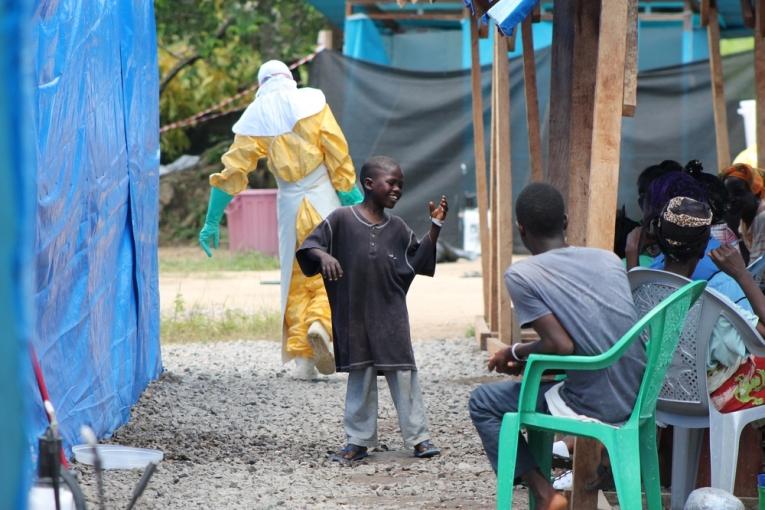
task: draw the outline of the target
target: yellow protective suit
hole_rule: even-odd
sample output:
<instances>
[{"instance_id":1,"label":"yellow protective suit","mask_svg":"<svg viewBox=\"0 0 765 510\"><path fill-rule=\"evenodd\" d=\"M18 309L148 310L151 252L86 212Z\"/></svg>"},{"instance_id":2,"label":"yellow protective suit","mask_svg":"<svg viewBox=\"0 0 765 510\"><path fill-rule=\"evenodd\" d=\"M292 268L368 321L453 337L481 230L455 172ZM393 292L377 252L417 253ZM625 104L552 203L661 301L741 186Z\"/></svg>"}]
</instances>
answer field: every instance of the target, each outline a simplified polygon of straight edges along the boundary
<instances>
[{"instance_id":1,"label":"yellow protective suit","mask_svg":"<svg viewBox=\"0 0 765 510\"><path fill-rule=\"evenodd\" d=\"M297 89L285 80L284 85L271 83L273 92L258 96L234 127L237 134L232 145L222 158L224 170L210 176L210 184L233 196L247 188L247 174L255 169L259 159L267 157L269 170L273 173L279 186L278 198L283 326L283 361L298 357L312 357L313 353L307 338L307 330L312 322L319 321L331 336L331 319L329 305L321 276L308 278L303 275L294 259L294 253L305 238L340 203L334 191L349 192L355 187L356 175L345 138L321 92L315 89Z\"/></svg>"}]
</instances>

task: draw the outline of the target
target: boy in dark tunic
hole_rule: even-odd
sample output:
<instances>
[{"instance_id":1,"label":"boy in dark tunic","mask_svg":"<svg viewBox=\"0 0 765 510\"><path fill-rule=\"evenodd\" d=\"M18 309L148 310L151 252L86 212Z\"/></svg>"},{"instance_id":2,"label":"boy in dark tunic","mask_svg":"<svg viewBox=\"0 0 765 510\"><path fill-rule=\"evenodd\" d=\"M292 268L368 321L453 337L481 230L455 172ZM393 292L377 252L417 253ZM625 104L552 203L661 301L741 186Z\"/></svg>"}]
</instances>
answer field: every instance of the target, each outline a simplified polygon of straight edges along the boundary
<instances>
[{"instance_id":1,"label":"boy in dark tunic","mask_svg":"<svg viewBox=\"0 0 765 510\"><path fill-rule=\"evenodd\" d=\"M389 157L377 156L368 160L360 171L365 194L364 202L358 205L336 209L309 235L295 255L305 276L322 273L332 312L333 339L337 372L349 372L346 398L344 424L348 440L346 446L332 457L335 461L354 461L366 457L368 448L377 445L377 373L385 374L398 415L400 428L405 442L417 457L430 457L441 453L430 440L411 342L405 295L416 273L433 277L436 261L436 242L448 208L446 198L442 196L438 207L432 201L428 205L432 222L429 234L420 240L401 218L386 214L385 209L393 208L402 195L404 181L403 174L397 162Z\"/></svg>"}]
</instances>

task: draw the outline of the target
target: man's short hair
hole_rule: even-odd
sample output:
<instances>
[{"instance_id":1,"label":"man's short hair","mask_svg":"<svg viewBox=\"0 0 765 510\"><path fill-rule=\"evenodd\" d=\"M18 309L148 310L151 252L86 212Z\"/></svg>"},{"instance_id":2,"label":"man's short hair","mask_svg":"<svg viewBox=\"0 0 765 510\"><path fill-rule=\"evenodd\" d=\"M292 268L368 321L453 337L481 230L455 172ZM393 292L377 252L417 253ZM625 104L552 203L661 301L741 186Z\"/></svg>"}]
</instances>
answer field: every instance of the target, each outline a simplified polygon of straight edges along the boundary
<instances>
[{"instance_id":1,"label":"man's short hair","mask_svg":"<svg viewBox=\"0 0 765 510\"><path fill-rule=\"evenodd\" d=\"M391 157L385 156L373 156L366 160L366 161L361 168L360 173L360 179L363 184L366 178L374 178L382 171L389 171L400 167L399 163Z\"/></svg>"},{"instance_id":2,"label":"man's short hair","mask_svg":"<svg viewBox=\"0 0 765 510\"><path fill-rule=\"evenodd\" d=\"M532 183L522 190L517 199L515 209L517 222L525 228L527 232L533 235L543 237L553 237L562 233L564 229L565 219L565 207L563 197L559 191L550 184L542 183Z\"/></svg>"}]
</instances>

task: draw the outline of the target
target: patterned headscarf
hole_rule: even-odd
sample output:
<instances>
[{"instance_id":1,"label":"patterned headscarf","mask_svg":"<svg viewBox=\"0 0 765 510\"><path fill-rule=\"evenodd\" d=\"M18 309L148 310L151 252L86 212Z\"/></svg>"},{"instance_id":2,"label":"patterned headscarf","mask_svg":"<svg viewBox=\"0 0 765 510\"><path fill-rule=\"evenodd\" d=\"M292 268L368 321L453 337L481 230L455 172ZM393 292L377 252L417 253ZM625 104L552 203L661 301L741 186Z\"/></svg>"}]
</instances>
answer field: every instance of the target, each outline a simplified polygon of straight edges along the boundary
<instances>
[{"instance_id":1,"label":"patterned headscarf","mask_svg":"<svg viewBox=\"0 0 765 510\"><path fill-rule=\"evenodd\" d=\"M737 163L723 170L720 175L721 179L724 179L729 177L741 179L741 180L745 181L750 191L761 198L765 198L765 183L761 170L744 163Z\"/></svg>"},{"instance_id":2,"label":"patterned headscarf","mask_svg":"<svg viewBox=\"0 0 765 510\"><path fill-rule=\"evenodd\" d=\"M679 262L685 261L694 256L702 256L710 236L712 219L712 212L707 204L687 197L673 197L666 205L659 216L657 224L657 240L665 256Z\"/></svg>"}]
</instances>

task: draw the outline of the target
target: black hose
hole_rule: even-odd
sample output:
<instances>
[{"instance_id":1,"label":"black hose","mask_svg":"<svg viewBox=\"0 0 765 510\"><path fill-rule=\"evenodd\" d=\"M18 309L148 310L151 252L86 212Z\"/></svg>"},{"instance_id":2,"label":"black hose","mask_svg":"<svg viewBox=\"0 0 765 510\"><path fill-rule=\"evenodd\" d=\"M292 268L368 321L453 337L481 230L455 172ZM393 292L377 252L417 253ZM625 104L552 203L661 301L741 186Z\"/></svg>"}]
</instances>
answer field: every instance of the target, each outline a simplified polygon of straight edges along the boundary
<instances>
[{"instance_id":1,"label":"black hose","mask_svg":"<svg viewBox=\"0 0 765 510\"><path fill-rule=\"evenodd\" d=\"M73 472L66 469L62 469L60 475L63 482L69 489L72 494L76 510L87 510L86 501L85 497L79 485Z\"/></svg>"}]
</instances>

